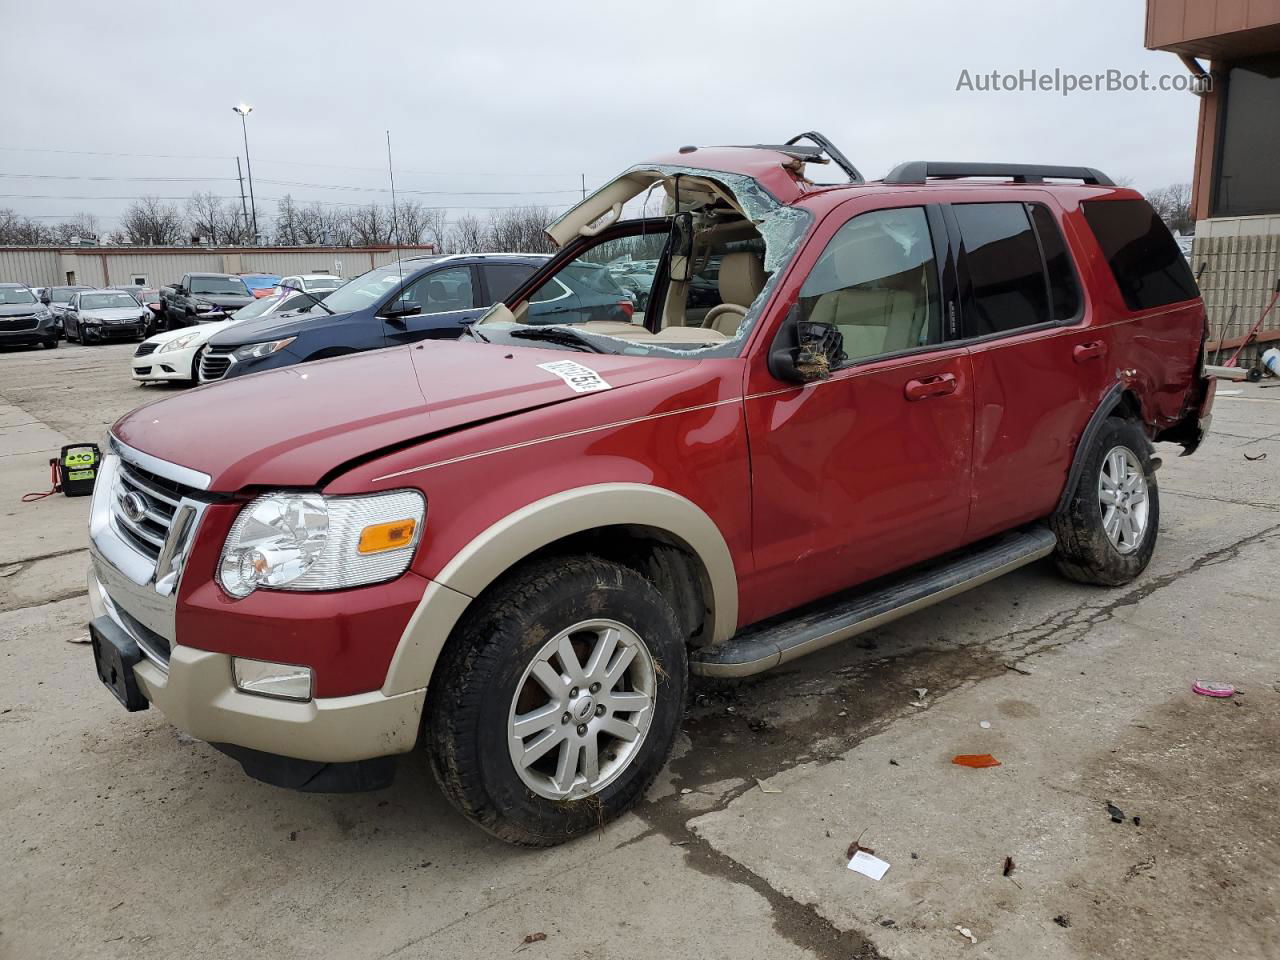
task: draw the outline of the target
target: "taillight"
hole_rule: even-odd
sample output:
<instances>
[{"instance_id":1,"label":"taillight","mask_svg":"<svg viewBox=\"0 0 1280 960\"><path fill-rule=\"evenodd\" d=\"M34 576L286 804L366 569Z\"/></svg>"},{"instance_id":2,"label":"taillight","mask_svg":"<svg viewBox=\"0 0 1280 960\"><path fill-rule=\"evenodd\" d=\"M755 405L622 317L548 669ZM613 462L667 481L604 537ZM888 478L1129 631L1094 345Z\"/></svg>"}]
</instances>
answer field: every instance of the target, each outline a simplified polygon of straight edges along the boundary
<instances>
[{"instance_id":1,"label":"taillight","mask_svg":"<svg viewBox=\"0 0 1280 960\"><path fill-rule=\"evenodd\" d=\"M629 299L620 299L617 304L629 322L634 317L634 303Z\"/></svg>"}]
</instances>

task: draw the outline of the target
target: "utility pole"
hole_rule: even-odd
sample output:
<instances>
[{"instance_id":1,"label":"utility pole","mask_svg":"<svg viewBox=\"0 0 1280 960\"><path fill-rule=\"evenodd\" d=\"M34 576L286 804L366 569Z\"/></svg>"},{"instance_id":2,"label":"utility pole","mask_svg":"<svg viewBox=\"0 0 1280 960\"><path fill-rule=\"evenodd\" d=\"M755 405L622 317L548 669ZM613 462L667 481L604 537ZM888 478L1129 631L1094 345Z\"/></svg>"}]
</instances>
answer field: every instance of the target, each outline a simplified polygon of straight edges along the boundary
<instances>
[{"instance_id":1,"label":"utility pole","mask_svg":"<svg viewBox=\"0 0 1280 960\"><path fill-rule=\"evenodd\" d=\"M582 192L582 198L584 201L586 196L585 177L585 173L581 174Z\"/></svg>"},{"instance_id":2,"label":"utility pole","mask_svg":"<svg viewBox=\"0 0 1280 960\"><path fill-rule=\"evenodd\" d=\"M242 204L242 212L244 220L244 228L246 235L250 232L250 225L244 185L244 180L239 157L236 157L237 172L240 188L240 193Z\"/></svg>"},{"instance_id":3,"label":"utility pole","mask_svg":"<svg viewBox=\"0 0 1280 960\"><path fill-rule=\"evenodd\" d=\"M233 111L240 115L242 122L242 130L244 142L246 171L249 182L249 198L252 211L252 224L254 245L259 243L259 234L256 216L256 202L254 195L251 166L247 137L247 126L246 119L248 114L254 110L252 106L243 103L233 107Z\"/></svg>"}]
</instances>

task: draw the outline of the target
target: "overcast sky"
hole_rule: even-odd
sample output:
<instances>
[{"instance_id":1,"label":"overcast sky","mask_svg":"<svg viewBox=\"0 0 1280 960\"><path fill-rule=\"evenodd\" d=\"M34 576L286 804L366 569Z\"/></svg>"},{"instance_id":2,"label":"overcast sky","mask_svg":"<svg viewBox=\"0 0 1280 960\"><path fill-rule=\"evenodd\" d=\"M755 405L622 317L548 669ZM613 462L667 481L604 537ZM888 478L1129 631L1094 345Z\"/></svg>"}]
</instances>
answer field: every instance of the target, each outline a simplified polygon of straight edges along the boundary
<instances>
[{"instance_id":1,"label":"overcast sky","mask_svg":"<svg viewBox=\"0 0 1280 960\"><path fill-rule=\"evenodd\" d=\"M1197 100L1186 92L994 93L956 91L961 73L1041 71L1184 73L1176 57L1143 49L1144 0L1079 0L1032 3L806 0L647 0L643 3L469 0L459 3L253 2L0 0L7 41L0 67L0 206L52 219L85 210L111 221L136 196L184 197L198 189L238 197L234 157L243 150L235 102L250 103L249 144L259 209L270 218L278 196L349 204L385 200L386 190L385 130L391 130L399 189L428 205L463 209L537 202L559 209L577 197L582 173L591 188L633 162L688 144L777 142L811 128L829 136L871 178L906 159L968 159L1089 164L1145 189L1191 179ZM178 180L37 179L22 177L227 178ZM162 157L88 155L55 151L167 155ZM34 194L95 199L34 199Z\"/></svg>"}]
</instances>

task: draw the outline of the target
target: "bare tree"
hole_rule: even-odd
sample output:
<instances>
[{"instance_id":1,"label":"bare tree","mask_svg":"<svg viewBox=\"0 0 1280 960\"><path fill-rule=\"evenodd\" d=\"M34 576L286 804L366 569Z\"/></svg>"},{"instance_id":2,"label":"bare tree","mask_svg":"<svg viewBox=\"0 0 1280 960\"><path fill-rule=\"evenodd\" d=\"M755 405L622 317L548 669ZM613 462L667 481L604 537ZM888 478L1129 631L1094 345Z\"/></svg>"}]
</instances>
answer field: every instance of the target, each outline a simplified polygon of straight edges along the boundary
<instances>
[{"instance_id":1,"label":"bare tree","mask_svg":"<svg viewBox=\"0 0 1280 960\"><path fill-rule=\"evenodd\" d=\"M98 218L92 214L86 212L82 212L69 219L55 225L52 230L55 240L60 243L70 243L73 239L88 240L99 239L100 228Z\"/></svg>"},{"instance_id":2,"label":"bare tree","mask_svg":"<svg viewBox=\"0 0 1280 960\"><path fill-rule=\"evenodd\" d=\"M1191 210L1191 185L1187 183L1178 183L1150 191L1147 195L1148 201L1170 229L1184 235L1194 232L1195 223Z\"/></svg>"},{"instance_id":3,"label":"bare tree","mask_svg":"<svg viewBox=\"0 0 1280 960\"><path fill-rule=\"evenodd\" d=\"M121 221L121 229L132 243L152 245L173 245L182 240L184 235L184 221L176 206L164 203L154 196L140 198L129 205Z\"/></svg>"},{"instance_id":4,"label":"bare tree","mask_svg":"<svg viewBox=\"0 0 1280 960\"><path fill-rule=\"evenodd\" d=\"M485 226L481 220L473 214L468 213L458 218L449 233L448 250L452 253L471 253L484 252L486 248L485 237Z\"/></svg>"},{"instance_id":5,"label":"bare tree","mask_svg":"<svg viewBox=\"0 0 1280 960\"><path fill-rule=\"evenodd\" d=\"M449 226L447 210L439 207L433 208L423 208L423 228L420 240L434 244L438 251L443 251L448 244Z\"/></svg>"},{"instance_id":6,"label":"bare tree","mask_svg":"<svg viewBox=\"0 0 1280 960\"><path fill-rule=\"evenodd\" d=\"M392 241L408 245L415 245L421 243L427 229L427 208L417 200L400 201L395 207L392 234Z\"/></svg>"},{"instance_id":7,"label":"bare tree","mask_svg":"<svg viewBox=\"0 0 1280 960\"><path fill-rule=\"evenodd\" d=\"M392 220L390 207L383 208L375 203L351 209L348 218L355 241L363 245L387 244L391 242L392 228Z\"/></svg>"},{"instance_id":8,"label":"bare tree","mask_svg":"<svg viewBox=\"0 0 1280 960\"><path fill-rule=\"evenodd\" d=\"M285 194L277 203L277 210L274 222L275 242L280 245L287 246L296 246L303 242L300 238L301 223L301 212L293 200L290 194Z\"/></svg>"},{"instance_id":9,"label":"bare tree","mask_svg":"<svg viewBox=\"0 0 1280 960\"><path fill-rule=\"evenodd\" d=\"M541 253L551 252L554 248L545 232L546 228L554 219L547 208L536 206L525 206L491 211L486 228L485 247L492 252L508 252Z\"/></svg>"},{"instance_id":10,"label":"bare tree","mask_svg":"<svg viewBox=\"0 0 1280 960\"><path fill-rule=\"evenodd\" d=\"M53 232L37 220L19 215L11 209L0 209L0 244L11 245L37 245L55 242Z\"/></svg>"},{"instance_id":11,"label":"bare tree","mask_svg":"<svg viewBox=\"0 0 1280 960\"><path fill-rule=\"evenodd\" d=\"M235 212L227 208L221 199L211 192L200 193L196 192L186 202L186 213L192 242L204 240L213 245L230 242L228 234L234 231Z\"/></svg>"}]
</instances>

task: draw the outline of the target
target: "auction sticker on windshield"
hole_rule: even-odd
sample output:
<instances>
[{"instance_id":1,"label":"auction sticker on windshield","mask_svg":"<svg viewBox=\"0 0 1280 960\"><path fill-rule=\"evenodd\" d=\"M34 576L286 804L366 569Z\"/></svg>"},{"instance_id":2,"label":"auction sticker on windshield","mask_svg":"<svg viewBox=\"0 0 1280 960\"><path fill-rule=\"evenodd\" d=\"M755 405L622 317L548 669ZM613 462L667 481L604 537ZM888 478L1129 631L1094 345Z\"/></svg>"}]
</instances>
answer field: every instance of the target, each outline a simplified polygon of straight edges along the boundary
<instances>
[{"instance_id":1,"label":"auction sticker on windshield","mask_svg":"<svg viewBox=\"0 0 1280 960\"><path fill-rule=\"evenodd\" d=\"M578 393L596 392L611 389L610 385L595 371L575 361L565 360L539 364L538 367L558 376L573 390Z\"/></svg>"}]
</instances>

